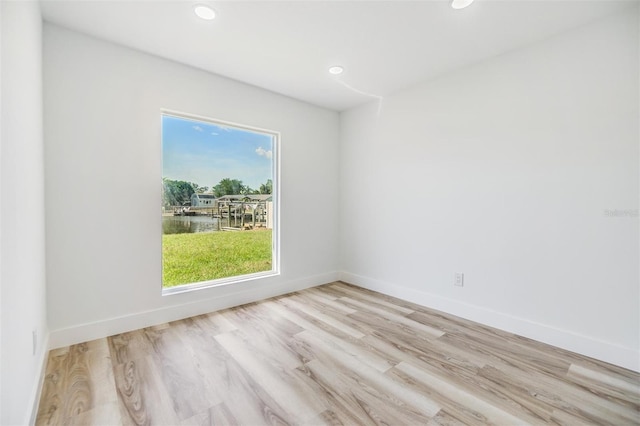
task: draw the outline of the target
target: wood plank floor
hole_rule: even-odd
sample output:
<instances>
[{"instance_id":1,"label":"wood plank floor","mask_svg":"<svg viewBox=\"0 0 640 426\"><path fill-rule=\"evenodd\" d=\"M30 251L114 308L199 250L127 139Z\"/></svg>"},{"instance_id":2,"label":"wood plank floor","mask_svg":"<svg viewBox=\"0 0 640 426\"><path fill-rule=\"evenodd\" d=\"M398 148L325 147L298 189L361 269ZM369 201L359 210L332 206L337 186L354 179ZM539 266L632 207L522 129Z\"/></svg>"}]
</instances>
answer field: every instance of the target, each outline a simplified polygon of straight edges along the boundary
<instances>
[{"instance_id":1,"label":"wood plank floor","mask_svg":"<svg viewBox=\"0 0 640 426\"><path fill-rule=\"evenodd\" d=\"M640 374L397 299L341 283L331 284L247 305L50 351L36 425L182 425L237 424L360 425L559 424L578 425L587 424L640 425Z\"/></svg>"}]
</instances>

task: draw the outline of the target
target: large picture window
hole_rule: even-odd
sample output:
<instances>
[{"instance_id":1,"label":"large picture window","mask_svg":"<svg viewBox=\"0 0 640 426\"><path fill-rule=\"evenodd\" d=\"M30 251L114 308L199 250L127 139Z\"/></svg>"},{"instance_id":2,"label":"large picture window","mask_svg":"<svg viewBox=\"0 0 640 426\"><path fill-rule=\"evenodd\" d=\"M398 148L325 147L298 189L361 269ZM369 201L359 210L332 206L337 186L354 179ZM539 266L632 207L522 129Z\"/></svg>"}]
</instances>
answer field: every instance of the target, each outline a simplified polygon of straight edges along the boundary
<instances>
[{"instance_id":1,"label":"large picture window","mask_svg":"<svg viewBox=\"0 0 640 426\"><path fill-rule=\"evenodd\" d=\"M163 294L167 294L272 275L278 273L278 172L278 133L188 115L165 112L162 116L162 277Z\"/></svg>"}]
</instances>

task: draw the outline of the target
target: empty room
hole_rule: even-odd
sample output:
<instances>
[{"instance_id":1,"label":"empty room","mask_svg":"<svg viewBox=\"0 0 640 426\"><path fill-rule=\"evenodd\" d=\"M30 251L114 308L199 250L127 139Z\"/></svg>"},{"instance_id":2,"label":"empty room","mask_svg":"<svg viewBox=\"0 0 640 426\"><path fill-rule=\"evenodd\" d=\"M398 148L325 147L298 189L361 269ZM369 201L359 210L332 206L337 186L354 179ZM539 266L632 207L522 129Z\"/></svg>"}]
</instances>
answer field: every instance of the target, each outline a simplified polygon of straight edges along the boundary
<instances>
[{"instance_id":1,"label":"empty room","mask_svg":"<svg viewBox=\"0 0 640 426\"><path fill-rule=\"evenodd\" d=\"M388 0L384 1L266 0L0 0L0 425L263 425L401 425L640 424L640 2L636 0Z\"/></svg>"}]
</instances>

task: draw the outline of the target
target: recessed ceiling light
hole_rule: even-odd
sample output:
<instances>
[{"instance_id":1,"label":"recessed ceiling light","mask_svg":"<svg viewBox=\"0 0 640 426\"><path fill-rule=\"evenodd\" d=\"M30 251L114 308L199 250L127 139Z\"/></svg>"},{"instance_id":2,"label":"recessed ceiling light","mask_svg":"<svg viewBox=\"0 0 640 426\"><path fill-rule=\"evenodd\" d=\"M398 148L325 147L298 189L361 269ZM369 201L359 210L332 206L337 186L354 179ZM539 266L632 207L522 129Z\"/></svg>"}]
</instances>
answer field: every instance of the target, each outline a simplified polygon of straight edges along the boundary
<instances>
[{"instance_id":1,"label":"recessed ceiling light","mask_svg":"<svg viewBox=\"0 0 640 426\"><path fill-rule=\"evenodd\" d=\"M214 10L210 7L206 5L195 5L194 10L195 14L202 19L207 20L212 20L215 18L216 14Z\"/></svg>"},{"instance_id":2,"label":"recessed ceiling light","mask_svg":"<svg viewBox=\"0 0 640 426\"><path fill-rule=\"evenodd\" d=\"M328 70L330 74L337 75L343 73L344 69L342 66L333 66L328 69Z\"/></svg>"},{"instance_id":3,"label":"recessed ceiling light","mask_svg":"<svg viewBox=\"0 0 640 426\"><path fill-rule=\"evenodd\" d=\"M452 8L455 9L461 9L465 8L471 4L474 0L452 0L451 5Z\"/></svg>"}]
</instances>

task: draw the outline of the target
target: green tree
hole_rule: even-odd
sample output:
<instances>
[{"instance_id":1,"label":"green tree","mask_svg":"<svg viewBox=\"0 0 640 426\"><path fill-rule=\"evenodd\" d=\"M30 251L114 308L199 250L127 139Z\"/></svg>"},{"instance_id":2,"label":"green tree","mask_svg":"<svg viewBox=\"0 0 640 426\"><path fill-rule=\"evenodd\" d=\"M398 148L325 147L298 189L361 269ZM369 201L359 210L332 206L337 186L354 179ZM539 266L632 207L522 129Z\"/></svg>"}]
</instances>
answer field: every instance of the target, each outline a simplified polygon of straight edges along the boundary
<instances>
[{"instance_id":1,"label":"green tree","mask_svg":"<svg viewBox=\"0 0 640 426\"><path fill-rule=\"evenodd\" d=\"M260 185L259 193L262 194L272 194L272 185L273 187L272 179L268 179L266 183Z\"/></svg>"},{"instance_id":2,"label":"green tree","mask_svg":"<svg viewBox=\"0 0 640 426\"><path fill-rule=\"evenodd\" d=\"M163 178L163 201L162 199L163 206L167 207L181 205L190 202L190 197L195 191L194 186L197 187L197 185L190 182L176 180L172 180L167 178Z\"/></svg>"},{"instance_id":3,"label":"green tree","mask_svg":"<svg viewBox=\"0 0 640 426\"><path fill-rule=\"evenodd\" d=\"M231 195L244 194L248 188L247 186L243 185L242 181L236 179L224 178L216 185L212 189L216 197L220 197L226 195Z\"/></svg>"},{"instance_id":4,"label":"green tree","mask_svg":"<svg viewBox=\"0 0 640 426\"><path fill-rule=\"evenodd\" d=\"M256 194L260 192L258 191L253 189L248 186L244 185L243 185L241 189L240 194L247 195L252 194Z\"/></svg>"},{"instance_id":5,"label":"green tree","mask_svg":"<svg viewBox=\"0 0 640 426\"><path fill-rule=\"evenodd\" d=\"M206 193L208 191L209 187L207 186L201 186L203 187L199 187L195 188L196 193L200 194L202 193Z\"/></svg>"}]
</instances>

